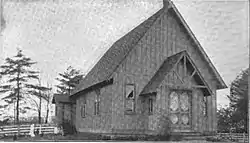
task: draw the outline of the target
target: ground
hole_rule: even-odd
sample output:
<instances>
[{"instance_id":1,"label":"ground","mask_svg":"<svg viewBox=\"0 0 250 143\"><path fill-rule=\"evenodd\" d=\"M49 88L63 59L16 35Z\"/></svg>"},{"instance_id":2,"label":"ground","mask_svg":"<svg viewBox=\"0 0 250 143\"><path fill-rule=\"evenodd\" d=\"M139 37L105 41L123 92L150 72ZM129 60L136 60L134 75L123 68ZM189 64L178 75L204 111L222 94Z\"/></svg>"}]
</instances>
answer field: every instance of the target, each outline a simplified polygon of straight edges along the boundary
<instances>
[{"instance_id":1,"label":"ground","mask_svg":"<svg viewBox=\"0 0 250 143\"><path fill-rule=\"evenodd\" d=\"M96 142L104 141L106 140L90 140L87 138L83 138L79 139L74 137L75 136L54 136L50 135L52 136L36 137L30 137L28 136L24 137L20 137L20 138L14 141L18 142L94 142L92 141ZM191 140L187 141L158 141L156 142L163 143L230 143L228 142L215 142L200 140ZM4 139L0 139L0 142L4 141L5 142L14 142L13 138L6 138ZM133 141L134 142L139 142L137 143L144 142L149 143L153 143L156 141ZM130 142L132 142L131 141L127 141L126 140L122 141L119 141L123 143ZM107 142L113 142L111 141L106 141ZM113 141L115 142L117 142L118 141Z\"/></svg>"},{"instance_id":2,"label":"ground","mask_svg":"<svg viewBox=\"0 0 250 143\"><path fill-rule=\"evenodd\" d=\"M14 139L13 137L8 137L0 138L0 142L2 141L11 142L15 141L20 142L94 142L92 141L98 142L102 141L101 142L105 141L110 142L115 141L113 142L118 142L120 141L124 143L125 142L132 142L130 141L137 142L144 142L151 143L156 142L155 140L154 137L148 136L149 137L142 139L144 138L135 137L137 138L125 136L125 138L123 137L116 138L116 140L107 140L108 138L99 134L83 133L77 133L79 134L70 135L66 135L64 136L60 135L56 135L50 134L52 135L37 136L33 137L27 136L22 136L15 140ZM205 141L206 138L203 139L205 140L193 140L179 141L177 140L185 139L180 136L171 136L171 140L175 140L173 141L158 141L157 142L162 143L206 143L228 143L231 141L225 142L219 142ZM161 137L156 137L158 139Z\"/></svg>"}]
</instances>

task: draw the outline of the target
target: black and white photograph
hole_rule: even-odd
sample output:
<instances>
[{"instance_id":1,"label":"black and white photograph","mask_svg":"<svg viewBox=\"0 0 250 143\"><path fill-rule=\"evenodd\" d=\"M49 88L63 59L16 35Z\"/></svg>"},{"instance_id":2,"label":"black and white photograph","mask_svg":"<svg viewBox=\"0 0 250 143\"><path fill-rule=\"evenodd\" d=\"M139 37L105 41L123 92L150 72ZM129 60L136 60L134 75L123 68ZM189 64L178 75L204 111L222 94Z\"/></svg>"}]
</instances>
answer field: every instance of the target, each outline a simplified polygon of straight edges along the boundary
<instances>
[{"instance_id":1,"label":"black and white photograph","mask_svg":"<svg viewBox=\"0 0 250 143\"><path fill-rule=\"evenodd\" d=\"M209 143L249 143L249 115L250 109L248 85L250 80L249 69L249 0L0 0L0 142L112 142Z\"/></svg>"}]
</instances>

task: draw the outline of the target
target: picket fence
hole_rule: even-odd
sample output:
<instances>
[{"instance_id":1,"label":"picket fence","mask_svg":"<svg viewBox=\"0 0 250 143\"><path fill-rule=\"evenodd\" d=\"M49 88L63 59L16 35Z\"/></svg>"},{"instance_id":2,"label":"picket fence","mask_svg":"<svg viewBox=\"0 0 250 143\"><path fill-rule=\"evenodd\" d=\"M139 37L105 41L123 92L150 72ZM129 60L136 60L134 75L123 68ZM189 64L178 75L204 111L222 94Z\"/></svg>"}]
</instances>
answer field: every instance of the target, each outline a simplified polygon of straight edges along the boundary
<instances>
[{"instance_id":1,"label":"picket fence","mask_svg":"<svg viewBox=\"0 0 250 143\"><path fill-rule=\"evenodd\" d=\"M218 133L217 135L221 137L237 141L243 143L243 142L248 143L248 134L244 133L246 134L242 133Z\"/></svg>"},{"instance_id":2,"label":"picket fence","mask_svg":"<svg viewBox=\"0 0 250 143\"><path fill-rule=\"evenodd\" d=\"M10 136L14 135L18 133L18 126L16 125L11 125L7 126L0 126L0 136ZM55 125L51 124L41 124L41 130L42 134L54 134L55 131L57 127ZM30 126L32 125L21 125L19 126L20 134L21 135L29 135L30 131ZM37 129L40 130L40 124L36 124L34 127L34 130L37 131Z\"/></svg>"}]
</instances>

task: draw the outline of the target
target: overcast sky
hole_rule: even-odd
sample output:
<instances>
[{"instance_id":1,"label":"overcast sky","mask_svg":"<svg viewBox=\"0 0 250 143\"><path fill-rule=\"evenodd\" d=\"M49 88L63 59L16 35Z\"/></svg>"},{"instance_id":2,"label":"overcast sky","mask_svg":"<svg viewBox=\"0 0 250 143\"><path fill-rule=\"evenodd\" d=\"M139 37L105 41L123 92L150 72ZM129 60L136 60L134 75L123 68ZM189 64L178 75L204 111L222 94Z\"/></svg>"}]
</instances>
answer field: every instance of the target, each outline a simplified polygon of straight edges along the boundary
<instances>
[{"instance_id":1,"label":"overcast sky","mask_svg":"<svg viewBox=\"0 0 250 143\"><path fill-rule=\"evenodd\" d=\"M39 63L34 67L42 72L42 79L44 83L48 82L56 85L55 78L59 72L63 72L70 65L83 71L87 72L109 47L122 36L139 24L152 15L162 7L162 0L64 0L57 0L45 2L22 2L14 2L10 0L4 4L4 15L7 22L6 29L4 30L0 39L1 44L0 53L0 64L3 64L4 58L16 55L16 48L22 48L26 56L28 56ZM248 67L248 54L249 12L249 5L247 0L221 1L185 0L172 0L196 36L228 86L240 71ZM218 92L218 99L217 103L220 105L225 105L229 103L224 94L229 94L228 89Z\"/></svg>"}]
</instances>

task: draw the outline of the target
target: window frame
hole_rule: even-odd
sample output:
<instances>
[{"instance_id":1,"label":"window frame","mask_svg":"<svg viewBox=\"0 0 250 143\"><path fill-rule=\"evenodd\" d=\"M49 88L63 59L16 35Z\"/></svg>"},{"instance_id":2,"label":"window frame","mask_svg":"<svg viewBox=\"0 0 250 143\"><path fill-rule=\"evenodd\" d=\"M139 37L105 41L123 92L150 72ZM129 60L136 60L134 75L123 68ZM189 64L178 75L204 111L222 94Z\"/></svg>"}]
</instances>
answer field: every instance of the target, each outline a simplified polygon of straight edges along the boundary
<instances>
[{"instance_id":1,"label":"window frame","mask_svg":"<svg viewBox=\"0 0 250 143\"><path fill-rule=\"evenodd\" d=\"M125 101L124 106L125 110L125 114L131 114L135 113L136 109L135 105L136 97L136 87L134 83L126 83L124 87L125 87L124 90L124 99L125 99L124 103ZM128 98L127 95L127 86L132 86L133 88L132 93L133 91L133 96L132 98ZM128 103L129 104L128 102L133 102L131 103L132 105L132 107L131 111L128 107Z\"/></svg>"},{"instance_id":2,"label":"window frame","mask_svg":"<svg viewBox=\"0 0 250 143\"><path fill-rule=\"evenodd\" d=\"M86 117L86 106L87 108L86 95L83 99L83 103L81 107L81 117L84 118Z\"/></svg>"},{"instance_id":3,"label":"window frame","mask_svg":"<svg viewBox=\"0 0 250 143\"><path fill-rule=\"evenodd\" d=\"M96 95L94 103L94 115L100 115L100 99L101 101L100 97L100 93L101 93L100 89L97 89L96 91L95 89Z\"/></svg>"},{"instance_id":4,"label":"window frame","mask_svg":"<svg viewBox=\"0 0 250 143\"><path fill-rule=\"evenodd\" d=\"M207 117L208 115L208 110L207 97L205 95L203 98L204 105L203 109L203 113L202 113L204 117Z\"/></svg>"},{"instance_id":5,"label":"window frame","mask_svg":"<svg viewBox=\"0 0 250 143\"><path fill-rule=\"evenodd\" d=\"M153 98L151 97L149 98L148 99L148 114L151 115L152 115L154 111L153 107L154 108L153 102Z\"/></svg>"},{"instance_id":6,"label":"window frame","mask_svg":"<svg viewBox=\"0 0 250 143\"><path fill-rule=\"evenodd\" d=\"M83 104L81 107L81 117L84 118L86 117L86 104Z\"/></svg>"}]
</instances>

